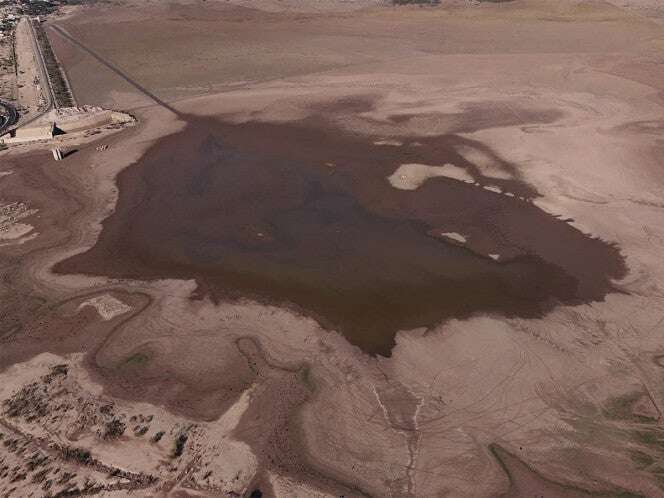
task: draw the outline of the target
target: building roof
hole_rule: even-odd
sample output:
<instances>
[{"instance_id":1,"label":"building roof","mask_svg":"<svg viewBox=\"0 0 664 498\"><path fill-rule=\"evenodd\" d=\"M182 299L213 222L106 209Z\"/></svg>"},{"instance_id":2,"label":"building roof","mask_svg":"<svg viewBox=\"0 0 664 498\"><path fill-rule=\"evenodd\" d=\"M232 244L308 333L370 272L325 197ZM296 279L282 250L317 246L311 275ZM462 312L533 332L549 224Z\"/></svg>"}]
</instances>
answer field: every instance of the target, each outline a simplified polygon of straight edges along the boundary
<instances>
[{"instance_id":1,"label":"building roof","mask_svg":"<svg viewBox=\"0 0 664 498\"><path fill-rule=\"evenodd\" d=\"M43 139L49 139L53 137L54 129L54 123L50 122L52 123L29 126L19 127L15 132L15 138Z\"/></svg>"}]
</instances>

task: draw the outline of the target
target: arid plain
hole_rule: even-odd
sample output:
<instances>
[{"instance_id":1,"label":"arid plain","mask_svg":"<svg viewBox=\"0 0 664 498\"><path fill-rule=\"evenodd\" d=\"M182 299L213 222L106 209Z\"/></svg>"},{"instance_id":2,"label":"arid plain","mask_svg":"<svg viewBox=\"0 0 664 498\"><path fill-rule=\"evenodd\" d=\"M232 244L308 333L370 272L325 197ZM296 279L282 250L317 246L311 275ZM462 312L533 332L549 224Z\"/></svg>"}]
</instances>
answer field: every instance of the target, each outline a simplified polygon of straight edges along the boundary
<instances>
[{"instance_id":1,"label":"arid plain","mask_svg":"<svg viewBox=\"0 0 664 498\"><path fill-rule=\"evenodd\" d=\"M0 199L17 213L0 235L0 490L9 496L41 496L67 492L103 496L399 497L664 496L664 28L657 2L582 0L489 2L443 1L438 6L395 6L367 1L130 1L71 6L48 20L46 31L79 103L121 110L136 116L137 125L88 144L59 163L40 148L0 151Z\"/></svg>"}]
</instances>

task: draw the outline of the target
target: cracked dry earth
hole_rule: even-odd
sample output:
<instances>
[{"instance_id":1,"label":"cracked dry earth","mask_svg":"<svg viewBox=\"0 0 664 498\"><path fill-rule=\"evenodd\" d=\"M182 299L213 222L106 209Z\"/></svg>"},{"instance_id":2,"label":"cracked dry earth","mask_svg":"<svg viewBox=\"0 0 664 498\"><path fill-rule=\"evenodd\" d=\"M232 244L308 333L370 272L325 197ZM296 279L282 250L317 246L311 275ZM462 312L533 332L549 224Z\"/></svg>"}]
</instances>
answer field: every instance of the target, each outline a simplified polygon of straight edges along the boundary
<instances>
[{"instance_id":1,"label":"cracked dry earth","mask_svg":"<svg viewBox=\"0 0 664 498\"><path fill-rule=\"evenodd\" d=\"M517 1L496 3L453 2L434 8L370 6L350 12L345 2L322 2L316 12L294 2L131 2L131 8L105 3L75 9L57 21L68 33L173 106L176 113L154 102L65 39L50 34L80 104L112 104L137 116L137 126L103 138L55 164L48 151L0 151L0 494L4 496L339 497L664 497L664 265L664 178L662 174L664 115L664 27L637 13L600 1Z\"/></svg>"}]
</instances>

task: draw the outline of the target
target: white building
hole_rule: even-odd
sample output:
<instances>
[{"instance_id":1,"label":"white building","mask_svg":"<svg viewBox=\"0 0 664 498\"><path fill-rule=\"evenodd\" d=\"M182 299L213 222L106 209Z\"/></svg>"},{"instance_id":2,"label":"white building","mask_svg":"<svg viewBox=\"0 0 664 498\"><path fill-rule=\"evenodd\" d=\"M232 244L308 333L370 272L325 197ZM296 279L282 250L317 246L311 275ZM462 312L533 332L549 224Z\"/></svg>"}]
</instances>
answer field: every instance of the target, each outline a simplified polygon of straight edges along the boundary
<instances>
[{"instance_id":1,"label":"white building","mask_svg":"<svg viewBox=\"0 0 664 498\"><path fill-rule=\"evenodd\" d=\"M23 126L2 137L0 137L4 143L8 144L44 140L49 140L53 138L55 126L53 122L30 126Z\"/></svg>"}]
</instances>

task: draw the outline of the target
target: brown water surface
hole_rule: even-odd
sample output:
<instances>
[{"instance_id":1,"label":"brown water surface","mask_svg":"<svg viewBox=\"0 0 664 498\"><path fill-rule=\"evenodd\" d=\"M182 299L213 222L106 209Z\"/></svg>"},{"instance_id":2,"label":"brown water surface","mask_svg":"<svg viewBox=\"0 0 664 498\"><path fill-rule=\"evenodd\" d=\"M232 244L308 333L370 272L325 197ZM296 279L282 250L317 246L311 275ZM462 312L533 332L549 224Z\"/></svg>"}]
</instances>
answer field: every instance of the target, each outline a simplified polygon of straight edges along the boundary
<instances>
[{"instance_id":1,"label":"brown water surface","mask_svg":"<svg viewBox=\"0 0 664 498\"><path fill-rule=\"evenodd\" d=\"M610 279L622 277L626 269L617 248L582 234L567 223L544 212L526 200L538 194L513 174L518 168L502 160L484 145L453 134L414 140L402 136L403 146L375 145L377 138L350 134L324 121L311 119L289 124L252 123L234 124L192 117L183 131L158 141L138 162L118 175L120 194L116 212L105 221L98 243L90 250L56 265L56 272L98 274L133 279L196 278L200 292L216 299L250 298L291 307L317 319L324 326L341 331L350 342L373 354L389 355L396 331L431 326L453 317L467 317L475 313L497 313L507 316L538 317L560 303L579 303L602 299L611 289ZM431 179L415 191L396 190L386 179L403 163L438 165L451 163L464 168L480 183L489 183L478 168L456 153L459 147L474 148L493 159L515 179L489 182L518 196L510 197L449 178ZM441 232L462 232L467 238L467 247L461 247L438 237ZM493 253L502 255L499 263L486 256Z\"/></svg>"}]
</instances>

